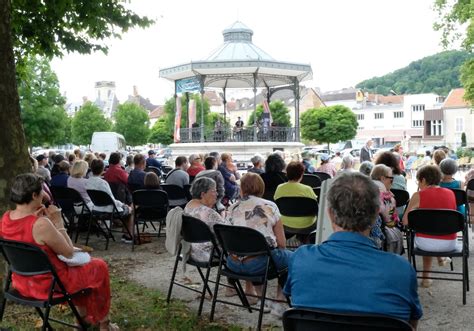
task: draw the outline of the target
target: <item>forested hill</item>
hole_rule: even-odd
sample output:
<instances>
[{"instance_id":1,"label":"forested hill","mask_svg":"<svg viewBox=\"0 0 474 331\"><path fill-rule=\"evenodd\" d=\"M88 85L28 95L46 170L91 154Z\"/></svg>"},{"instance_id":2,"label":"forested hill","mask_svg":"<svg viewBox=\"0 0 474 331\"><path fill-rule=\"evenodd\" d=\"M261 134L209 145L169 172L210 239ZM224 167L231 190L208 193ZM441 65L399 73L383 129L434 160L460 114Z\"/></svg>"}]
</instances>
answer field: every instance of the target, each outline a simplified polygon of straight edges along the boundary
<instances>
[{"instance_id":1,"label":"forested hill","mask_svg":"<svg viewBox=\"0 0 474 331\"><path fill-rule=\"evenodd\" d=\"M446 96L451 89L461 87L459 79L460 73L460 67L465 60L472 55L462 51L446 51L412 62L406 67L397 70L381 77L375 77L358 83L356 87L372 92L387 95L392 90L398 94L408 94L429 93L431 92Z\"/></svg>"}]
</instances>

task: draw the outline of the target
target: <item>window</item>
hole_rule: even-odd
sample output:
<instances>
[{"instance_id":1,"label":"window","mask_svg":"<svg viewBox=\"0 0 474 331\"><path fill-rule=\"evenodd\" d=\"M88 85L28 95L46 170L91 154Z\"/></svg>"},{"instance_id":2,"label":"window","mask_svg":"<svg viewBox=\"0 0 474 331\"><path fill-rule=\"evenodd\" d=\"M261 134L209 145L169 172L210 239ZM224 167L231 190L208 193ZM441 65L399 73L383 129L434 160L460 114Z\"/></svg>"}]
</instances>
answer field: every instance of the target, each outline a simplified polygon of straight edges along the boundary
<instances>
[{"instance_id":1,"label":"window","mask_svg":"<svg viewBox=\"0 0 474 331\"><path fill-rule=\"evenodd\" d=\"M360 120L358 121L363 120L364 120L364 114L357 114L357 120Z\"/></svg>"},{"instance_id":2,"label":"window","mask_svg":"<svg viewBox=\"0 0 474 331\"><path fill-rule=\"evenodd\" d=\"M422 111L426 110L425 109L425 105L423 104L419 104L417 105L411 105L411 108L413 112Z\"/></svg>"},{"instance_id":3,"label":"window","mask_svg":"<svg viewBox=\"0 0 474 331\"><path fill-rule=\"evenodd\" d=\"M412 123L412 127L416 128L417 127L423 127L424 123L424 121L422 120L413 120Z\"/></svg>"},{"instance_id":4,"label":"window","mask_svg":"<svg viewBox=\"0 0 474 331\"><path fill-rule=\"evenodd\" d=\"M459 117L455 119L455 132L463 132L464 130L464 123L463 118Z\"/></svg>"},{"instance_id":5,"label":"window","mask_svg":"<svg viewBox=\"0 0 474 331\"><path fill-rule=\"evenodd\" d=\"M432 136L439 136L443 135L443 129L442 120L434 120L430 122L430 131Z\"/></svg>"},{"instance_id":6,"label":"window","mask_svg":"<svg viewBox=\"0 0 474 331\"><path fill-rule=\"evenodd\" d=\"M384 117L384 113L375 113L374 116L375 114L375 119L383 119Z\"/></svg>"},{"instance_id":7,"label":"window","mask_svg":"<svg viewBox=\"0 0 474 331\"><path fill-rule=\"evenodd\" d=\"M402 111L396 111L393 113L395 119L396 118L403 118L404 116L404 112Z\"/></svg>"}]
</instances>

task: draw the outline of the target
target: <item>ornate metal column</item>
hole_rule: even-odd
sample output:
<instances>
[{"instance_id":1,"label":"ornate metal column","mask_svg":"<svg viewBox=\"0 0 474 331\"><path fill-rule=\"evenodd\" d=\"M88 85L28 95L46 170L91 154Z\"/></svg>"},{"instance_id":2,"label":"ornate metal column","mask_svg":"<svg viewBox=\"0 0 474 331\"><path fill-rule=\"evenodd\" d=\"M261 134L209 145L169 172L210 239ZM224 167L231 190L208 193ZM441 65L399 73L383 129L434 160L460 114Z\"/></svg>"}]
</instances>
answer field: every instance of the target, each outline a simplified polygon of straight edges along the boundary
<instances>
[{"instance_id":1,"label":"ornate metal column","mask_svg":"<svg viewBox=\"0 0 474 331\"><path fill-rule=\"evenodd\" d=\"M297 78L295 78L294 81L294 86L295 106L295 141L298 142L300 141L300 128L299 109L300 92L299 87L299 82Z\"/></svg>"},{"instance_id":2,"label":"ornate metal column","mask_svg":"<svg viewBox=\"0 0 474 331\"><path fill-rule=\"evenodd\" d=\"M203 100L204 96L204 84L205 76L203 75L201 76L200 77L200 91L201 97L200 101L201 107L201 128L200 133L201 131L201 135L200 139L201 143L204 142L204 104Z\"/></svg>"},{"instance_id":3,"label":"ornate metal column","mask_svg":"<svg viewBox=\"0 0 474 331\"><path fill-rule=\"evenodd\" d=\"M256 102L257 100L256 96L257 90L256 84L257 86L257 72L256 72L254 73L253 74L254 82L254 86L253 90L254 94L254 122L253 126L254 132L254 141L257 141L257 117L256 110L257 106Z\"/></svg>"}]
</instances>

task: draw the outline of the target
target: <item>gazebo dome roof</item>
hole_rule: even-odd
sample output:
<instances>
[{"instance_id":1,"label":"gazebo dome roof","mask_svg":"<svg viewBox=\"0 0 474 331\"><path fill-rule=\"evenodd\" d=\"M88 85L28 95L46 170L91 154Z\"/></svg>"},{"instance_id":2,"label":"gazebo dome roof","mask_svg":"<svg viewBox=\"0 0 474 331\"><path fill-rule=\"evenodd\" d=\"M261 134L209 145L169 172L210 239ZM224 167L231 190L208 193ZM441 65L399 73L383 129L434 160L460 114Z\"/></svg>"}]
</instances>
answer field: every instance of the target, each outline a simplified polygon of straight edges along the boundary
<instances>
[{"instance_id":1,"label":"gazebo dome roof","mask_svg":"<svg viewBox=\"0 0 474 331\"><path fill-rule=\"evenodd\" d=\"M253 31L240 21L237 21L223 31L224 43L213 52L205 59L162 69L159 73L160 77L173 81L194 81L203 78L202 83L204 87L223 88L238 88L261 87L266 88L290 84L303 81L312 78L312 70L310 65L306 64L277 61L267 53L252 43Z\"/></svg>"},{"instance_id":2,"label":"gazebo dome roof","mask_svg":"<svg viewBox=\"0 0 474 331\"><path fill-rule=\"evenodd\" d=\"M238 60L263 60L274 61L274 59L267 53L252 43L252 39L253 31L240 21L236 21L229 27L223 30L224 42L220 47L209 55L204 61L215 61Z\"/></svg>"}]
</instances>

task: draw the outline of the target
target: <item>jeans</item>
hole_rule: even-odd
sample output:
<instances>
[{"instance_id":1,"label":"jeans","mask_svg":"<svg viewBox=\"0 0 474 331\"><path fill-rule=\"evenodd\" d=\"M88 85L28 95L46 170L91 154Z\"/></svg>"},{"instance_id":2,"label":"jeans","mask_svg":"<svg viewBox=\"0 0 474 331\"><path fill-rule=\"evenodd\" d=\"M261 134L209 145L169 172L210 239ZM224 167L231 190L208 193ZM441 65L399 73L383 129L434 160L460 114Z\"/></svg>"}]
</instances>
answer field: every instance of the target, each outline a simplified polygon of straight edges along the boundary
<instances>
[{"instance_id":1,"label":"jeans","mask_svg":"<svg viewBox=\"0 0 474 331\"><path fill-rule=\"evenodd\" d=\"M266 262L267 258L266 256L258 256L247 260L237 261L230 257L227 258L227 267L232 271L237 273L253 275L260 275L265 273ZM270 251L273 260L278 270L285 269L288 265L289 259L293 252L285 249L278 248Z\"/></svg>"}]
</instances>

